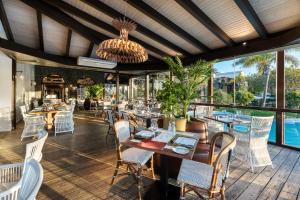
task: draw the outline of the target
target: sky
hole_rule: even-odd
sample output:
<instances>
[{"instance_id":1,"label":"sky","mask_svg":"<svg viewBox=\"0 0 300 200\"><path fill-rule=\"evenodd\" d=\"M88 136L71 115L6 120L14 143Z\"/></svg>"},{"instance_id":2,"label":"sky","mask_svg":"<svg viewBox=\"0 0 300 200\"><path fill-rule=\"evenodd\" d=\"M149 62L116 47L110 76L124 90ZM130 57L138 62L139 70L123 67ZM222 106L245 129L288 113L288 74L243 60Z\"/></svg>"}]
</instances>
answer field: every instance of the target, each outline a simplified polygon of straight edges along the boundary
<instances>
[{"instance_id":1,"label":"sky","mask_svg":"<svg viewBox=\"0 0 300 200\"><path fill-rule=\"evenodd\" d=\"M234 60L228 60L230 61L225 61L219 62L214 65L215 67L216 72L220 73L229 72L233 72L234 70L233 63L234 65ZM248 75L256 73L256 67L254 66L250 68L242 68L242 66L240 65L236 65L235 67L235 71L242 71L246 74L244 75ZM290 54L298 58L300 63L300 51L290 50L292 51L289 51Z\"/></svg>"}]
</instances>

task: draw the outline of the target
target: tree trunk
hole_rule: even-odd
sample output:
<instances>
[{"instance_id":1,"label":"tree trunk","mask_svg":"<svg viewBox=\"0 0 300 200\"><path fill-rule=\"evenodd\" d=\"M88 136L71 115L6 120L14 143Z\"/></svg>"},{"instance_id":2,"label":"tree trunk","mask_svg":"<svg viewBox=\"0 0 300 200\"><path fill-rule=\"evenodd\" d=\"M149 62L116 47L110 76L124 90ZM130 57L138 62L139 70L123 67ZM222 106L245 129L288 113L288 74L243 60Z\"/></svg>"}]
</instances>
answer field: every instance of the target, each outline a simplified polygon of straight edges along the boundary
<instances>
[{"instance_id":1,"label":"tree trunk","mask_svg":"<svg viewBox=\"0 0 300 200\"><path fill-rule=\"evenodd\" d=\"M262 105L260 106L265 107L267 95L269 82L271 71L269 67L267 74L267 78L265 84L264 93L263 94Z\"/></svg>"}]
</instances>

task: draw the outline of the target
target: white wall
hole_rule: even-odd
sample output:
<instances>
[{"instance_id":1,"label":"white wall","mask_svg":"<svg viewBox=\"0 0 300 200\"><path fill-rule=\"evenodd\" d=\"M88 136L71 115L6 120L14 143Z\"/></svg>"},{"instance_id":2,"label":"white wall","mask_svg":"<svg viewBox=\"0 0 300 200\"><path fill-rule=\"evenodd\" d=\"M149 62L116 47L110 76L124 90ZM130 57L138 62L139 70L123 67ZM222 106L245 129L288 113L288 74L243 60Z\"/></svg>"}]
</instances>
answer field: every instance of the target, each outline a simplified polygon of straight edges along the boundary
<instances>
[{"instance_id":1,"label":"white wall","mask_svg":"<svg viewBox=\"0 0 300 200\"><path fill-rule=\"evenodd\" d=\"M12 95L13 91L12 84L12 60L7 56L0 52L0 132L5 131L10 131L11 129L11 116L10 112L4 111L7 109L12 110Z\"/></svg>"},{"instance_id":2,"label":"white wall","mask_svg":"<svg viewBox=\"0 0 300 200\"><path fill-rule=\"evenodd\" d=\"M20 111L19 106L28 104L29 105L31 104L31 100L35 97L35 89L33 83L32 85L32 81L34 81L34 67L33 65L17 62L17 71L16 84L17 82L16 89L16 98L17 116L16 118L17 122L23 119L22 118ZM20 78L22 74L23 78Z\"/></svg>"}]
</instances>

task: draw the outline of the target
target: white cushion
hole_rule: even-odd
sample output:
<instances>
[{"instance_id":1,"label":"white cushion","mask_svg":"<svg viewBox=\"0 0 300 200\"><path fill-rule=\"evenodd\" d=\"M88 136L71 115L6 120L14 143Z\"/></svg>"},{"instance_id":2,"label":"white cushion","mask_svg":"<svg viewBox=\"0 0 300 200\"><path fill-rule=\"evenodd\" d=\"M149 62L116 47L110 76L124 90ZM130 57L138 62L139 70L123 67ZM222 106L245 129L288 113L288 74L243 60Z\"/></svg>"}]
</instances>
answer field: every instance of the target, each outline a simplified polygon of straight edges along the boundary
<instances>
[{"instance_id":1,"label":"white cushion","mask_svg":"<svg viewBox=\"0 0 300 200\"><path fill-rule=\"evenodd\" d=\"M213 172L213 167L210 165L190 160L185 160L185 158L182 162L179 174L177 178L178 182L184 183L200 188L205 189L209 189L211 185L211 183ZM220 188L222 184L222 177L221 173L219 173L216 188Z\"/></svg>"},{"instance_id":2,"label":"white cushion","mask_svg":"<svg viewBox=\"0 0 300 200\"><path fill-rule=\"evenodd\" d=\"M131 148L127 149L122 152L122 156L121 156L124 161L138 164L142 166L151 158L154 153L149 151L136 148Z\"/></svg>"}]
</instances>

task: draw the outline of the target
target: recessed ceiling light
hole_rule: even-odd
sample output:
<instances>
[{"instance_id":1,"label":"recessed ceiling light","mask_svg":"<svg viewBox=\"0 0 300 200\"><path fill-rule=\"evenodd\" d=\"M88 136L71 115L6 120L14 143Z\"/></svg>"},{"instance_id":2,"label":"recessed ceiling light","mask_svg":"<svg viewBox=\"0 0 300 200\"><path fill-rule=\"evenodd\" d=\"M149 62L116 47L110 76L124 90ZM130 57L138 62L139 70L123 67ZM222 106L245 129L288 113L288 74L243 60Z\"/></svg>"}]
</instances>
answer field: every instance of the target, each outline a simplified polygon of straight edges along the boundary
<instances>
[{"instance_id":1,"label":"recessed ceiling light","mask_svg":"<svg viewBox=\"0 0 300 200\"><path fill-rule=\"evenodd\" d=\"M245 46L247 45L247 42L243 42L242 45Z\"/></svg>"}]
</instances>

